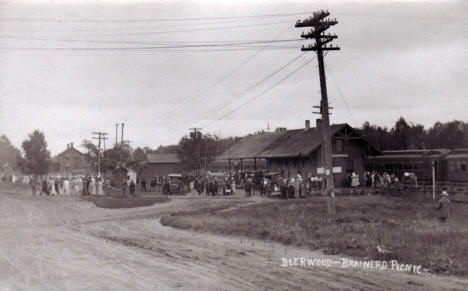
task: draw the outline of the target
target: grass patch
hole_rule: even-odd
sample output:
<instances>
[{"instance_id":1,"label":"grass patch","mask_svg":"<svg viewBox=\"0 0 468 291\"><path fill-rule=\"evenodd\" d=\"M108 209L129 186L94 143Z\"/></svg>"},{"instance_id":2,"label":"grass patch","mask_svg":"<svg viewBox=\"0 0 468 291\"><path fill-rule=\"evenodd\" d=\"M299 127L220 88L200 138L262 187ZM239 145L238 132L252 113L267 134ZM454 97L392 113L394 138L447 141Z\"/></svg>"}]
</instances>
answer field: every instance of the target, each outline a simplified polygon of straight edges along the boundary
<instances>
[{"instance_id":1,"label":"grass patch","mask_svg":"<svg viewBox=\"0 0 468 291\"><path fill-rule=\"evenodd\" d=\"M330 254L341 254L353 257L380 260L397 260L401 263L421 265L433 272L464 276L468 275L468 235L466 224L468 220L468 204L451 203L450 208L451 217L444 226L437 221L436 202L418 197L360 196L343 196L336 199L337 216L334 223L329 223L327 213L327 200L321 197L311 200L297 200L266 202L220 212L218 208L206 208L190 211L174 213L161 219L162 224L179 228L228 235L239 235L258 239L276 241L284 244L305 247L313 250L321 249ZM379 252L376 246L383 246L388 252Z\"/></svg>"},{"instance_id":2,"label":"grass patch","mask_svg":"<svg viewBox=\"0 0 468 291\"><path fill-rule=\"evenodd\" d=\"M0 182L0 192L8 194L31 194L32 192L31 188L29 184L17 183L4 182Z\"/></svg>"},{"instance_id":3,"label":"grass patch","mask_svg":"<svg viewBox=\"0 0 468 291\"><path fill-rule=\"evenodd\" d=\"M169 200L166 196L144 197L136 197L132 198L124 196L81 196L81 198L88 201L92 201L97 207L106 208L116 209L121 208L129 208L146 206L150 206L156 203L163 203Z\"/></svg>"}]
</instances>

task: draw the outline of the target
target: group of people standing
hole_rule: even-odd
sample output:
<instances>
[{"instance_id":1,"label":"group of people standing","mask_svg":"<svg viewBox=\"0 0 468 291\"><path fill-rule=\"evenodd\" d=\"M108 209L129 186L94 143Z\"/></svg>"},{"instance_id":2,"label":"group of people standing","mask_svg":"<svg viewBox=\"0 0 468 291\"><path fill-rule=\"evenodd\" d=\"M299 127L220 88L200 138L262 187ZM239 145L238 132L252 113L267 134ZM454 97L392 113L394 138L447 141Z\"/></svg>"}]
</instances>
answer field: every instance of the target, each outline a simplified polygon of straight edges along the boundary
<instances>
[{"instance_id":1,"label":"group of people standing","mask_svg":"<svg viewBox=\"0 0 468 291\"><path fill-rule=\"evenodd\" d=\"M111 188L109 179L104 179L99 176L95 177L92 175L79 175L73 176L45 176L39 177L31 176L29 180L32 194L47 195L51 196L60 195L69 196L80 195L110 195Z\"/></svg>"},{"instance_id":2,"label":"group of people standing","mask_svg":"<svg viewBox=\"0 0 468 291\"><path fill-rule=\"evenodd\" d=\"M200 196L203 192L207 196L218 196L219 194L226 195L234 195L236 191L236 185L235 180L231 177L227 176L223 178L218 178L211 176L208 176L200 178L194 180L193 186Z\"/></svg>"},{"instance_id":3,"label":"group of people standing","mask_svg":"<svg viewBox=\"0 0 468 291\"><path fill-rule=\"evenodd\" d=\"M392 185L397 185L401 183L413 185L418 186L418 181L417 177L415 173L405 172L401 178L401 179L394 173L383 172L379 172L374 170L375 171L364 171L361 177L358 172L354 171L348 172L346 176L346 187L353 187L351 188L360 187L388 187Z\"/></svg>"},{"instance_id":4,"label":"group of people standing","mask_svg":"<svg viewBox=\"0 0 468 291\"><path fill-rule=\"evenodd\" d=\"M261 196L279 196L284 199L297 198L309 198L312 194L313 190L317 190L321 189L322 185L322 177L313 176L310 172L305 179L301 174L297 174L296 177L292 177L286 178L279 175L270 178L264 177L263 182L261 186L260 193Z\"/></svg>"}]
</instances>

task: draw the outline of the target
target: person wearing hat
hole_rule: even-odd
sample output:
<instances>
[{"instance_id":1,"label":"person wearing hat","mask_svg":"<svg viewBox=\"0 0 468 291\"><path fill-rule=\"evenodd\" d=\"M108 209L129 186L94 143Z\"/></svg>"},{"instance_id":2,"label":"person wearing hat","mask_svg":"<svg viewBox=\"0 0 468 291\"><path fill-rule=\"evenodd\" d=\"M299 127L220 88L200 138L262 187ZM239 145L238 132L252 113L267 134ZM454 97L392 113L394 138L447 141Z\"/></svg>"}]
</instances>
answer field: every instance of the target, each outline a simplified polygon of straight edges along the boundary
<instances>
[{"instance_id":1,"label":"person wearing hat","mask_svg":"<svg viewBox=\"0 0 468 291\"><path fill-rule=\"evenodd\" d=\"M448 193L445 191L442 192L442 197L438 202L437 210L439 211L438 214L440 222L445 223L448 218L449 214L449 205L450 201L448 197Z\"/></svg>"}]
</instances>

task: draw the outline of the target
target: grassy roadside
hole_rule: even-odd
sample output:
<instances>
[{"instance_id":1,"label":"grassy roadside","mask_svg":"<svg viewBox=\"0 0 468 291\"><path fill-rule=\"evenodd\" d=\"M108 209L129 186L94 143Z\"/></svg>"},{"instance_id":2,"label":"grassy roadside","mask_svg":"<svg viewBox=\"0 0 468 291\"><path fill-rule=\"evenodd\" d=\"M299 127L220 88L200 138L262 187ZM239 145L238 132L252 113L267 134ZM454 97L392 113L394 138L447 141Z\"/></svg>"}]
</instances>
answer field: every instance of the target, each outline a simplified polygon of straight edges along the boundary
<instances>
[{"instance_id":1,"label":"grassy roadside","mask_svg":"<svg viewBox=\"0 0 468 291\"><path fill-rule=\"evenodd\" d=\"M94 196L81 196L81 199L93 202L97 207L114 209L125 208L131 208L135 207L150 206L156 203L162 203L170 201L166 196L142 197L115 196L98 196L92 195Z\"/></svg>"},{"instance_id":2,"label":"grassy roadside","mask_svg":"<svg viewBox=\"0 0 468 291\"><path fill-rule=\"evenodd\" d=\"M466 225L468 218L468 205L455 203L450 204L450 221L442 226L436 218L435 201L414 197L364 196L343 196L336 199L337 214L336 222L331 224L327 222L327 214L326 199L320 198L309 200L270 201L259 204L224 210L217 208L207 208L172 214L161 219L162 224L178 228L227 235L239 235L258 239L276 241L284 244L304 247L313 250L320 249L330 254L340 254L363 259L397 260L401 263L420 265L433 272L463 276L468 275L468 229ZM384 246L385 252L378 251L377 246Z\"/></svg>"},{"instance_id":3,"label":"grassy roadside","mask_svg":"<svg viewBox=\"0 0 468 291\"><path fill-rule=\"evenodd\" d=\"M31 188L29 184L18 183L0 182L0 192L7 194L31 194L32 192Z\"/></svg>"}]
</instances>

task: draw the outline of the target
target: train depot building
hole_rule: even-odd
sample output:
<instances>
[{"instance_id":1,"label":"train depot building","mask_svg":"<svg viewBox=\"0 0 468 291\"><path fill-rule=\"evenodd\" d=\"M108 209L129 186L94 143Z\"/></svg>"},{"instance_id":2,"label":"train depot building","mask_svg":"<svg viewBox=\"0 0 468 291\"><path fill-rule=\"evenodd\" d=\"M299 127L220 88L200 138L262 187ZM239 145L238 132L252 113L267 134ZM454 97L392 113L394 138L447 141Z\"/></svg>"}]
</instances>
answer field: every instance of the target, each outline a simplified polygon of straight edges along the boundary
<instances>
[{"instance_id":1,"label":"train depot building","mask_svg":"<svg viewBox=\"0 0 468 291\"><path fill-rule=\"evenodd\" d=\"M317 175L323 166L322 157L322 134L318 127L311 127L307 120L305 128L290 130L280 128L273 132L246 136L216 159L226 161L229 169L244 171L243 164L246 159L256 161L256 170L279 173L284 177L294 177L299 174L303 176L310 174ZM332 146L335 183L337 187L345 187L346 174L353 171L361 175L365 169L365 159L370 156L377 156L382 153L366 141L348 124L337 124L331 126ZM258 162L263 163L263 167L258 166Z\"/></svg>"}]
</instances>

